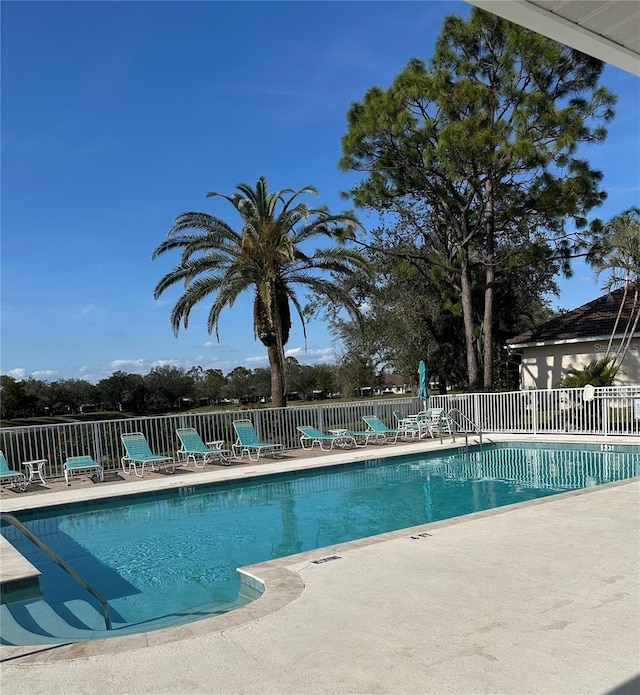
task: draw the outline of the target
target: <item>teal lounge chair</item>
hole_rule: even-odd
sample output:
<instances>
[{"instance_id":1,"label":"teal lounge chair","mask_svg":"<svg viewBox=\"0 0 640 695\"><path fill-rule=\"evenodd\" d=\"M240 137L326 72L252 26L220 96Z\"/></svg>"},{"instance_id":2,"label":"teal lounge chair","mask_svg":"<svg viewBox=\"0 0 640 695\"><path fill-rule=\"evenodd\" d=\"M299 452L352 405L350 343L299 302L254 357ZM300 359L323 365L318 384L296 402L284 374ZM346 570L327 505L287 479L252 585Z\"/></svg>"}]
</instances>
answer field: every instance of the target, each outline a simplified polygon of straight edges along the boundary
<instances>
[{"instance_id":1,"label":"teal lounge chair","mask_svg":"<svg viewBox=\"0 0 640 695\"><path fill-rule=\"evenodd\" d=\"M121 459L123 471L130 474L132 466L137 477L143 477L144 473L144 466L149 463L153 471L163 469L172 474L175 470L175 461L173 457L162 456L153 454L143 433L137 432L132 433L122 433L121 437L126 453ZM138 473L138 464L140 467L140 473Z\"/></svg>"},{"instance_id":2,"label":"teal lounge chair","mask_svg":"<svg viewBox=\"0 0 640 695\"><path fill-rule=\"evenodd\" d=\"M176 433L180 442L180 447L177 452L178 458L183 460L188 464L189 460L193 460L194 464L197 468L204 468L207 463L219 463L223 465L229 465L232 454L230 450L223 448L224 441L220 440L204 443L201 437L195 428L177 428Z\"/></svg>"},{"instance_id":3,"label":"teal lounge chair","mask_svg":"<svg viewBox=\"0 0 640 695\"><path fill-rule=\"evenodd\" d=\"M0 450L0 484L10 484L12 488L17 486L20 490L25 491L27 484L27 479L24 474L9 468L8 463L3 452Z\"/></svg>"},{"instance_id":4,"label":"teal lounge chair","mask_svg":"<svg viewBox=\"0 0 640 695\"><path fill-rule=\"evenodd\" d=\"M266 442L260 440L254 427L251 421L246 419L242 420L234 420L232 424L236 433L237 438L232 447L235 458L243 458L245 452L251 461L258 461L261 455L271 454L271 456L280 458L283 454L283 445ZM255 455L255 458L252 457L252 451Z\"/></svg>"},{"instance_id":5,"label":"teal lounge chair","mask_svg":"<svg viewBox=\"0 0 640 695\"><path fill-rule=\"evenodd\" d=\"M303 449L311 450L316 443L322 451L330 451L336 446L345 448L347 447L356 446L356 441L354 437L348 434L348 430L341 430L334 433L326 434L314 427L310 426L297 426L298 431L301 433L300 442Z\"/></svg>"},{"instance_id":6,"label":"teal lounge chair","mask_svg":"<svg viewBox=\"0 0 640 695\"><path fill-rule=\"evenodd\" d=\"M104 482L104 473L103 466L99 464L89 456L75 456L73 457L68 457L63 465L63 471L65 479L67 485L70 485L70 479L73 474L89 473L91 477L97 476Z\"/></svg>"},{"instance_id":7,"label":"teal lounge chair","mask_svg":"<svg viewBox=\"0 0 640 695\"><path fill-rule=\"evenodd\" d=\"M406 438L407 431L405 429L395 428L388 428L385 423L376 416L363 416L362 418L367 425L369 432L375 440L385 442L390 441L397 442L398 437L401 433Z\"/></svg>"}]
</instances>

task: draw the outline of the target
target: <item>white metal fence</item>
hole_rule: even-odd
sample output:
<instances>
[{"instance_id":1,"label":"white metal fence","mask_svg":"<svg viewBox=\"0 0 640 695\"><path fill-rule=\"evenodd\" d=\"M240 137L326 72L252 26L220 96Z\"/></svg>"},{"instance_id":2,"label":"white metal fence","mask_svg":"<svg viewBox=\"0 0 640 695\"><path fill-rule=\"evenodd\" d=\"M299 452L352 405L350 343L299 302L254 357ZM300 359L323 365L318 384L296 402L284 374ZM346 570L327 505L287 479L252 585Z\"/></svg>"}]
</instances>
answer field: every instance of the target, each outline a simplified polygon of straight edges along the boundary
<instances>
[{"instance_id":1,"label":"white metal fence","mask_svg":"<svg viewBox=\"0 0 640 695\"><path fill-rule=\"evenodd\" d=\"M608 387L595 388L593 400L584 400L583 389L566 389L532 390L502 393L481 393L432 396L429 400L430 406L443 407L446 411L456 408L477 425L481 431L491 433L554 434L625 435L640 436L640 385L636 386Z\"/></svg>"},{"instance_id":2,"label":"white metal fence","mask_svg":"<svg viewBox=\"0 0 640 695\"><path fill-rule=\"evenodd\" d=\"M62 465L68 456L89 455L104 465L107 470L119 468L123 450L119 434L126 432L142 432L146 436L153 451L158 454L175 455L178 443L175 431L177 427L195 427L205 441L224 440L229 446L234 440L233 419L250 418L263 440L283 443L287 449L298 448L299 441L298 425L311 425L325 431L338 428L363 429L362 415L377 415L390 426L395 425L394 411L400 411L407 415L415 413L423 407L419 399L411 397L270 409L219 411L103 421L68 423L56 425L0 428L0 446L12 467L17 469L23 461L46 459L45 474L48 479L62 475ZM584 401L581 389L536 390L504 393L482 393L430 396L428 406L458 409L484 433L625 435L640 437L640 386L596 388L593 400Z\"/></svg>"}]
</instances>

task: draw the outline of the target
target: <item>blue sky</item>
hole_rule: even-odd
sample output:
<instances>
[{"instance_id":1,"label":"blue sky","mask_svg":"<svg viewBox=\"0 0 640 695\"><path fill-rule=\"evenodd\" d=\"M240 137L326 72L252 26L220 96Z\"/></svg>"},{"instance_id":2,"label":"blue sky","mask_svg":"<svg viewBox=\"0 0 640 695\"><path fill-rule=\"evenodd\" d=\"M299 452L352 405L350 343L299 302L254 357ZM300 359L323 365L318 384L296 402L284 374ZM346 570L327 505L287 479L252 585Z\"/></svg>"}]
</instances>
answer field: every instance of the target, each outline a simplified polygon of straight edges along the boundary
<instances>
[{"instance_id":1,"label":"blue sky","mask_svg":"<svg viewBox=\"0 0 640 695\"><path fill-rule=\"evenodd\" d=\"M82 378L95 382L117 370L144 374L159 364L223 369L224 374L236 366L267 366L266 351L253 337L250 296L221 315L219 344L206 330L206 307L193 311L188 330L174 338L168 316L179 290L155 302L151 294L158 279L178 261L169 254L151 262L151 252L163 239L177 213L200 210L227 217L225 201L205 198L207 191L233 192L236 185L266 176L271 189L315 185L321 193L318 201L337 211L348 205L338 197L355 179L336 170L348 107L373 85L387 86L412 57L429 59L444 16L452 12L468 17L471 7L463 2L110 2L2 2L2 295L0 371L21 378L31 376L42 379ZM605 219L640 201L640 132L637 123L640 101L640 78L606 66L603 81L619 98L618 113L605 144L581 152L603 173L609 201L596 213ZM300 324L295 324L287 349L303 363L334 360L336 349L322 321L308 326L308 350L305 354ZM553 305L571 309L602 294L591 270L578 262L573 279L561 282L562 296ZM372 227L376 220L362 216L364 224Z\"/></svg>"}]
</instances>

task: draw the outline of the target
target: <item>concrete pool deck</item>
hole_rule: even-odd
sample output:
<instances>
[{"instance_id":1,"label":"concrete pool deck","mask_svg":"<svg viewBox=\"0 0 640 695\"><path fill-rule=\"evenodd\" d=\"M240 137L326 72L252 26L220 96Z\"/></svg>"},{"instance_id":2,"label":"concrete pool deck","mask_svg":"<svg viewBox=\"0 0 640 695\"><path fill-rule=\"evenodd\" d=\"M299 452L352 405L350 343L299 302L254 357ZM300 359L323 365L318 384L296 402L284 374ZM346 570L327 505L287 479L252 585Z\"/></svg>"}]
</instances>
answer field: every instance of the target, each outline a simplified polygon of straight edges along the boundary
<instances>
[{"instance_id":1,"label":"concrete pool deck","mask_svg":"<svg viewBox=\"0 0 640 695\"><path fill-rule=\"evenodd\" d=\"M634 479L404 530L253 566L249 573L264 580L268 588L261 600L223 616L147 634L59 646L1 648L0 684L3 694L50 693L575 693L638 692L640 665L640 481ZM444 449L438 442L381 447L335 454L209 470L197 478L245 477L287 467L294 469L360 458ZM2 511L124 492L127 482L28 494L2 493ZM196 478L192 474L154 479L145 477L130 484L136 490L188 484ZM638 444L637 439L586 439L590 442ZM312 560L338 554L339 559L314 565ZM492 441L521 439L495 436Z\"/></svg>"}]
</instances>

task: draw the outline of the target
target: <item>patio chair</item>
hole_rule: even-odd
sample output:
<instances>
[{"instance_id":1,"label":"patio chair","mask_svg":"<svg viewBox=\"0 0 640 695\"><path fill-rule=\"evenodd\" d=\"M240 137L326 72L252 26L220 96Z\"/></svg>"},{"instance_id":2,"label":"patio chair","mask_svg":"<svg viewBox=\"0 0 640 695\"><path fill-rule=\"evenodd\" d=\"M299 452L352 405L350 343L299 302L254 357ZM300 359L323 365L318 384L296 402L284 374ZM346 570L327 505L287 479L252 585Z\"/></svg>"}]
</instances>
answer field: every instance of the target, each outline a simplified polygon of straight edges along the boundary
<instances>
[{"instance_id":1,"label":"patio chair","mask_svg":"<svg viewBox=\"0 0 640 695\"><path fill-rule=\"evenodd\" d=\"M73 474L88 473L90 478L95 476L100 478L101 481L104 481L104 473L103 466L98 463L91 456L78 456L68 457L63 465L63 472L67 486L70 485L70 479Z\"/></svg>"},{"instance_id":2,"label":"patio chair","mask_svg":"<svg viewBox=\"0 0 640 695\"><path fill-rule=\"evenodd\" d=\"M22 473L14 470L10 468L3 452L0 450L0 484L10 484L12 488L17 486L20 490L24 491L28 483L26 476Z\"/></svg>"},{"instance_id":3,"label":"patio chair","mask_svg":"<svg viewBox=\"0 0 640 695\"><path fill-rule=\"evenodd\" d=\"M179 459L183 459L188 465L189 460L193 460L195 467L204 469L207 463L219 463L223 465L229 465L232 454L230 450L223 448L224 444L224 440L218 440L205 443L195 428L179 428L175 430L180 443L180 447L177 451L177 455Z\"/></svg>"},{"instance_id":4,"label":"patio chair","mask_svg":"<svg viewBox=\"0 0 640 695\"><path fill-rule=\"evenodd\" d=\"M316 443L322 451L330 451L336 446L345 448L357 445L354 437L348 434L348 430L337 430L332 433L326 434L314 427L310 426L297 426L298 431L301 433L300 442L303 449L307 450L311 450Z\"/></svg>"},{"instance_id":5,"label":"patio chair","mask_svg":"<svg viewBox=\"0 0 640 695\"><path fill-rule=\"evenodd\" d=\"M366 447L369 443L370 439L376 440L376 436L374 434L371 429L363 430L359 430L347 429L342 432L349 436L354 438L355 443L356 447Z\"/></svg>"},{"instance_id":6,"label":"patio chair","mask_svg":"<svg viewBox=\"0 0 640 695\"><path fill-rule=\"evenodd\" d=\"M274 457L281 458L283 454L283 445L266 442L260 440L252 422L246 419L232 421L233 426L237 437L236 441L232 446L234 456L241 459L246 452L250 461L258 461L261 455L269 454ZM255 458L252 457L252 452L255 452Z\"/></svg>"},{"instance_id":7,"label":"patio chair","mask_svg":"<svg viewBox=\"0 0 640 695\"><path fill-rule=\"evenodd\" d=\"M385 443L393 438L393 443L396 443L399 435L403 434L405 439L407 433L405 429L387 427L385 423L376 416L363 416L362 418L366 424L370 433L376 441L381 441Z\"/></svg>"},{"instance_id":8,"label":"patio chair","mask_svg":"<svg viewBox=\"0 0 640 695\"><path fill-rule=\"evenodd\" d=\"M163 469L172 474L175 470L175 459L171 457L154 454L149 447L148 443L144 434L139 432L121 434L121 439L125 449L125 455L121 459L123 471L130 474L132 466L137 477L143 477L144 473L144 465L150 464L152 471ZM140 473L138 473L138 465L140 465Z\"/></svg>"},{"instance_id":9,"label":"patio chair","mask_svg":"<svg viewBox=\"0 0 640 695\"><path fill-rule=\"evenodd\" d=\"M422 412L415 415L406 415L401 411L393 411L393 414L396 420L396 428L403 433L405 439L409 436L415 439L416 437L420 438L423 434L424 424L423 425Z\"/></svg>"},{"instance_id":10,"label":"patio chair","mask_svg":"<svg viewBox=\"0 0 640 695\"><path fill-rule=\"evenodd\" d=\"M435 437L445 433L452 435L452 423L450 419L444 411L444 408L440 407L438 408L431 408L425 411L427 417L426 422L431 436Z\"/></svg>"},{"instance_id":11,"label":"patio chair","mask_svg":"<svg viewBox=\"0 0 640 695\"><path fill-rule=\"evenodd\" d=\"M406 414L402 411L397 410L393 410L393 415L395 419L397 427L400 428L406 420L407 418Z\"/></svg>"}]
</instances>

